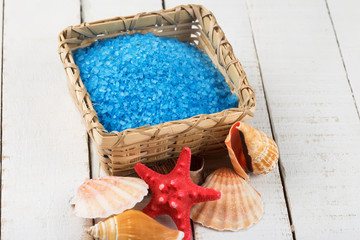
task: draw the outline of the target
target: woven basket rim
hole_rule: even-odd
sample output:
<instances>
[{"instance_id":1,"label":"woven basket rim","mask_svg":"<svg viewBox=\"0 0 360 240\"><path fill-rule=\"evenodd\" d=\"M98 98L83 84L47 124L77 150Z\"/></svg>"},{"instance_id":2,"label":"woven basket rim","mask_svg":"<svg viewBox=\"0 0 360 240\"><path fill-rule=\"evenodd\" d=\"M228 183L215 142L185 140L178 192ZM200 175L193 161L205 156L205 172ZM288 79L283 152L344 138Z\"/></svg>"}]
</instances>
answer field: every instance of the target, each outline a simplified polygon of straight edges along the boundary
<instances>
[{"instance_id":1,"label":"woven basket rim","mask_svg":"<svg viewBox=\"0 0 360 240\"><path fill-rule=\"evenodd\" d=\"M70 28L74 29L75 28L83 28L84 26L101 24L110 22L128 20L134 19L136 17L142 17L151 16L155 14L164 13L168 13L173 12L178 8L189 8L194 7L208 11L212 14L213 18L215 16L214 15L202 5L196 4L182 4L184 5L179 5L175 7L167 9L163 9L155 11L146 12L142 12L135 14L123 16L120 16L109 18L98 20L86 22L82 22L82 23L76 25L72 25L65 28L59 33L58 38L61 34L66 31Z\"/></svg>"},{"instance_id":2,"label":"woven basket rim","mask_svg":"<svg viewBox=\"0 0 360 240\"><path fill-rule=\"evenodd\" d=\"M254 113L256 104L254 91L247 81L246 76L244 72L245 77L241 80L246 83L241 85L242 89L238 92L245 90L249 91L250 96L248 101L252 100L253 104L251 107L247 105L236 108L225 109L219 112L208 114L201 114L184 119L176 120L149 126L145 125L139 127L126 129L121 131L114 131L108 132L100 122L98 118L97 113L93 108L93 104L90 97L90 94L85 87L81 90L85 91L82 101L76 104L82 104L89 105L86 112L80 110L83 114L88 132L94 139L94 134L106 138L120 138L120 136L137 134L141 133L150 138L153 134L147 132L155 132L156 137L160 130L158 129L174 126L188 126L188 129L178 132L177 134L188 131L196 126L203 120L210 120L217 121L217 119L222 119L214 124L215 127L219 122L223 124L224 120L222 118L227 117L231 118L237 115L240 120L239 112L242 120L247 116L251 118ZM123 17L117 17L101 20L89 22L84 22L78 25L68 27L59 33L59 51L60 55L64 52L62 48L65 48L72 56L72 51L69 49L67 39L63 39L65 34L76 30L77 32L84 28L91 29L90 26L95 25L93 26L120 21L126 26L125 20L127 21L160 14L163 18L165 13L173 13L180 9L182 10L186 10L189 16L194 20L203 21L197 18L195 20L188 11L196 9L207 13L202 17L207 17L211 16L217 24L216 20L213 14L201 5L189 4L191 5L181 5L170 9L140 13ZM223 40L229 45L230 49L229 51L234 55L231 46L224 35ZM90 120L85 118L85 114L89 114L90 112L94 112ZM76 64L72 64L75 66L71 66L72 70L76 69L79 70ZM216 25L217 29L213 31L222 31L220 27ZM234 56L241 69L242 71L242 68L236 57ZM80 76L78 76L78 80L83 84ZM62 61L66 70L66 67L62 57ZM141 32L137 30L130 30L132 31ZM106 38L106 33L103 38ZM120 141L116 141L117 144Z\"/></svg>"},{"instance_id":3,"label":"woven basket rim","mask_svg":"<svg viewBox=\"0 0 360 240\"><path fill-rule=\"evenodd\" d=\"M149 130L153 128L156 128L161 125L172 124L170 125L177 124L186 124L183 122L188 121L194 121L201 118L209 119L218 118L221 116L217 116L227 111L233 111L226 116L230 116L229 117L238 113L239 112L246 112L249 114L250 109L246 109L246 107L242 108L233 108L225 109L219 112L208 114L200 114L187 118L176 120L169 121L162 123L157 124L148 126L148 125L141 126L134 128L128 128L124 130L120 131L113 131L109 132L104 127L102 132L102 129L97 127L93 130L97 130L99 134L103 135L104 136L111 136L120 134L126 131L129 134L137 132L133 130L140 130L144 131Z\"/></svg>"}]
</instances>

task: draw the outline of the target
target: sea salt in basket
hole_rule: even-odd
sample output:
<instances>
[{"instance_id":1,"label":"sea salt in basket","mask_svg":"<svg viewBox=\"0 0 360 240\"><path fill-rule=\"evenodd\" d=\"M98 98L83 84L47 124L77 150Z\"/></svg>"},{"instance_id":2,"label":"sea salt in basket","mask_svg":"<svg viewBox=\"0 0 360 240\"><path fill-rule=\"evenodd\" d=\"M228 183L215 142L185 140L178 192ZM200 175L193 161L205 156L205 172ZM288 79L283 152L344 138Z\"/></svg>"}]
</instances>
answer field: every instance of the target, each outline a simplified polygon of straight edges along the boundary
<instances>
[{"instance_id":1,"label":"sea salt in basket","mask_svg":"<svg viewBox=\"0 0 360 240\"><path fill-rule=\"evenodd\" d=\"M69 27L62 31L59 36L59 54L68 78L68 87L83 117L88 133L95 144L104 170L110 175L127 175L133 173L135 163L140 162L149 165L155 164L161 161L178 156L183 147L190 147L193 154L201 154L208 155L220 152L226 151L224 141L231 125L238 120L243 121L252 118L255 107L255 95L247 80L246 74L243 70L223 32L212 13L202 6L196 5L185 5L166 10L138 14L133 16L113 18ZM152 126L146 126L125 130L121 132L107 132L99 121L96 112L93 107L90 97L81 79L79 69L75 63L71 51L88 46L99 39L113 38L119 35L137 33L147 33L151 32L159 36L177 37L180 41L192 43L198 48L206 52L218 69L224 76L232 92L239 97L239 107L225 110L219 113L198 115L187 119L168 122Z\"/></svg>"}]
</instances>

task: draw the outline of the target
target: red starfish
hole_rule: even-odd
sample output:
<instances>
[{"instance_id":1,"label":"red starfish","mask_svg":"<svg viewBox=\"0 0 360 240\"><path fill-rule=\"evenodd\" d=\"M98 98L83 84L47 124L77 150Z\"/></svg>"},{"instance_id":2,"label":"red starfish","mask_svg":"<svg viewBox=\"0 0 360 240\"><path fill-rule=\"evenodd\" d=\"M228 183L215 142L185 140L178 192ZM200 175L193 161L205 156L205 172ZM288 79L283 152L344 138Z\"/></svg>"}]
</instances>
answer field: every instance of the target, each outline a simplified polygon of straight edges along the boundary
<instances>
[{"instance_id":1,"label":"red starfish","mask_svg":"<svg viewBox=\"0 0 360 240\"><path fill-rule=\"evenodd\" d=\"M169 215L173 220L177 226L178 230L183 231L185 235L184 240L191 240L190 211L191 207L196 203L217 200L221 198L221 193L215 190L201 187L193 183L190 178L190 172L191 150L185 146L180 154L179 158L175 167L169 174L165 175L160 174L153 171L142 164L138 163L135 165L135 169L138 174L150 187L152 194L152 198L150 202L142 211L153 218L164 214Z\"/></svg>"}]
</instances>

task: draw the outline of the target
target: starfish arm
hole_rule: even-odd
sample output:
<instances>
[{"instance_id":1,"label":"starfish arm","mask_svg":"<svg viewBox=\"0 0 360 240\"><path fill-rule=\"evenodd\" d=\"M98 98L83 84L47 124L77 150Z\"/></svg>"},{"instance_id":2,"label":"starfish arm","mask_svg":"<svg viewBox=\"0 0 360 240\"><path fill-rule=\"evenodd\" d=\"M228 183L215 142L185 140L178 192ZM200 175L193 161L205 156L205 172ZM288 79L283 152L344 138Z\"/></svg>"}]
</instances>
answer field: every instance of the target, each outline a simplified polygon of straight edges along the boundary
<instances>
[{"instance_id":1,"label":"starfish arm","mask_svg":"<svg viewBox=\"0 0 360 240\"><path fill-rule=\"evenodd\" d=\"M219 200L221 197L221 192L218 191L213 189L196 186L199 187L194 190L197 192L197 195L195 199L194 198L194 202L199 202L210 201Z\"/></svg>"},{"instance_id":2,"label":"starfish arm","mask_svg":"<svg viewBox=\"0 0 360 240\"><path fill-rule=\"evenodd\" d=\"M152 176L153 176L162 175L158 173L145 166L145 165L140 163L136 163L134 168L138 175L149 185L149 181Z\"/></svg>"},{"instance_id":3,"label":"starfish arm","mask_svg":"<svg viewBox=\"0 0 360 240\"><path fill-rule=\"evenodd\" d=\"M152 198L151 200L148 204L142 211L149 216L153 218L157 217L158 216L164 214L160 211L159 210L161 209L153 209L157 207L156 206L155 207L154 202Z\"/></svg>"},{"instance_id":4,"label":"starfish arm","mask_svg":"<svg viewBox=\"0 0 360 240\"><path fill-rule=\"evenodd\" d=\"M174 168L171 172L170 174L182 174L180 175L186 174L186 178L189 178L190 180L190 173L189 173L191 161L191 152L190 148L186 147L184 147L181 152L179 156L178 160Z\"/></svg>"},{"instance_id":5,"label":"starfish arm","mask_svg":"<svg viewBox=\"0 0 360 240\"><path fill-rule=\"evenodd\" d=\"M184 232L185 236L184 236L183 240L191 240L192 238L192 233L190 220L189 213L190 209L187 209L185 214L185 212L182 214L186 215L186 217L178 218L172 218L178 229L180 231Z\"/></svg>"}]
</instances>

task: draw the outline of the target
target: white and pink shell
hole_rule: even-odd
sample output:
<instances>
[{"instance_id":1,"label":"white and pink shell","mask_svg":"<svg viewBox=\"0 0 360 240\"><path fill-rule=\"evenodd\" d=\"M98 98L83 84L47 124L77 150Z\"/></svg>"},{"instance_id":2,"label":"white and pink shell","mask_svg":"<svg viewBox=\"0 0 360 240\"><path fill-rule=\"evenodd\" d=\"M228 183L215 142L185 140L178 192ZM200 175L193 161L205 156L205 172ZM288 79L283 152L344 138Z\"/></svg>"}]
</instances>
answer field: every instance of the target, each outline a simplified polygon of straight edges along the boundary
<instances>
[{"instance_id":1,"label":"white and pink shell","mask_svg":"<svg viewBox=\"0 0 360 240\"><path fill-rule=\"evenodd\" d=\"M122 177L109 176L89 180L83 183L78 189L75 202L75 215L80 217L89 218L105 218L112 215L120 213L135 206L135 204L141 201L148 192L148 186L142 179L133 177Z\"/></svg>"}]
</instances>

